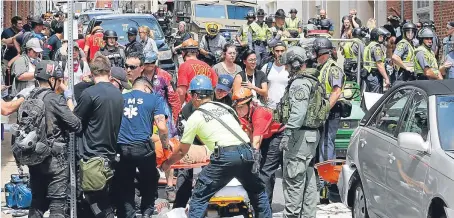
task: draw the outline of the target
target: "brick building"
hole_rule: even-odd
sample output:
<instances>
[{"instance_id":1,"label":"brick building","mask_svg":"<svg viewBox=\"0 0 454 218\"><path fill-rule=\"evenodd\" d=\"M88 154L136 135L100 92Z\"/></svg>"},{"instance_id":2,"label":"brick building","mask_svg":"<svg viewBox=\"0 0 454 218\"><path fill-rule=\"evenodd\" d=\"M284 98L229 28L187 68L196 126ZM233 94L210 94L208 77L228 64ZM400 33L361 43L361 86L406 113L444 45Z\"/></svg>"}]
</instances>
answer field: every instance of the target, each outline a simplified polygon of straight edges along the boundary
<instances>
[{"instance_id":1,"label":"brick building","mask_svg":"<svg viewBox=\"0 0 454 218\"><path fill-rule=\"evenodd\" d=\"M3 28L7 28L11 26L11 18L16 15L16 1L5 1L1 0L3 1ZM34 9L34 5L35 1L17 1L17 15L22 17L23 19L24 17L24 23L27 16L27 15L32 14L33 16L33 13L29 13Z\"/></svg>"},{"instance_id":2,"label":"brick building","mask_svg":"<svg viewBox=\"0 0 454 218\"><path fill-rule=\"evenodd\" d=\"M413 1L403 1L403 10L404 8L403 18L407 20L411 20L416 23L420 19L424 19L429 18L435 22L436 30L437 34L443 39L446 35L446 24L450 21L454 21L454 5L453 1L442 1L438 0L434 1ZM387 8L389 9L392 7L400 13L401 11L401 1L387 0ZM393 15L394 13L392 11L388 10L388 15Z\"/></svg>"}]
</instances>

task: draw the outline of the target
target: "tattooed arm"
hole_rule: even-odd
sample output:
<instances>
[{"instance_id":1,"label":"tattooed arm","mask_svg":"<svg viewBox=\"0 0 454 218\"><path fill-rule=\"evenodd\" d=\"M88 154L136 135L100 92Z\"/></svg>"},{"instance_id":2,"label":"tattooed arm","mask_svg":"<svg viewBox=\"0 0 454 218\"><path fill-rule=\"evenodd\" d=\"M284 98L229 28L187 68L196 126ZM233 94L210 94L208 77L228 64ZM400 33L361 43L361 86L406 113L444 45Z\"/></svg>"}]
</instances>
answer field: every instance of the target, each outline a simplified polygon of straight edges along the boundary
<instances>
[{"instance_id":1,"label":"tattooed arm","mask_svg":"<svg viewBox=\"0 0 454 218\"><path fill-rule=\"evenodd\" d=\"M167 149L169 145L168 132L165 116L161 114L154 116L154 119L159 131L159 137L161 142L163 146L163 148Z\"/></svg>"}]
</instances>

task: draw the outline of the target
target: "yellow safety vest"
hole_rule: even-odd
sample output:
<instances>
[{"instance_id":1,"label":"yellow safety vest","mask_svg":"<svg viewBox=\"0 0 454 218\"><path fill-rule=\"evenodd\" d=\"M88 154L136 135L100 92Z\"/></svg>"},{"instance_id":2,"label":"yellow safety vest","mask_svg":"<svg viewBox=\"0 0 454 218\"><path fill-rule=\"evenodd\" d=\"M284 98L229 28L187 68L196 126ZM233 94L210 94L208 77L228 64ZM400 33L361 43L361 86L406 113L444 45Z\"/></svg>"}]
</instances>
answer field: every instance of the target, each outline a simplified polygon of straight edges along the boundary
<instances>
[{"instance_id":1,"label":"yellow safety vest","mask_svg":"<svg viewBox=\"0 0 454 218\"><path fill-rule=\"evenodd\" d=\"M342 48L343 48L343 54L345 58L346 59L352 60L350 59L356 60L356 56L353 52L352 48L353 44L353 42L348 42L344 43L344 44Z\"/></svg>"},{"instance_id":2,"label":"yellow safety vest","mask_svg":"<svg viewBox=\"0 0 454 218\"><path fill-rule=\"evenodd\" d=\"M403 59L402 61L405 66L410 68L412 71L414 67L414 64L415 52L414 48L406 39L402 39L396 46L396 48L401 44L407 44L408 50L409 48L407 56L404 61ZM400 68L398 65L397 67L398 71Z\"/></svg>"},{"instance_id":3,"label":"yellow safety vest","mask_svg":"<svg viewBox=\"0 0 454 218\"><path fill-rule=\"evenodd\" d=\"M254 22L250 25L252 32L252 40L255 41L266 41L267 37L267 32L268 26L265 24L263 23L262 25L264 26L261 26L255 22Z\"/></svg>"},{"instance_id":4,"label":"yellow safety vest","mask_svg":"<svg viewBox=\"0 0 454 218\"><path fill-rule=\"evenodd\" d=\"M371 51L375 46L379 46L379 43L372 41L369 45L364 48L363 63L364 61L364 68L370 73L372 69L377 69L377 65L375 61L372 60L372 55ZM383 63L385 59L385 55L383 55L381 60Z\"/></svg>"},{"instance_id":5,"label":"yellow safety vest","mask_svg":"<svg viewBox=\"0 0 454 218\"><path fill-rule=\"evenodd\" d=\"M434 53L431 49L427 49L426 46L422 45L421 45L415 50L415 54L417 54L420 52L424 52L424 56L428 62L429 65L433 72L437 75L439 74L439 72L437 60ZM422 67L417 59L418 58L414 58L414 69L416 74L424 74L424 68Z\"/></svg>"},{"instance_id":6,"label":"yellow safety vest","mask_svg":"<svg viewBox=\"0 0 454 218\"><path fill-rule=\"evenodd\" d=\"M241 40L242 43L247 43L248 41L247 37L249 30L250 25L246 24L245 23L242 27L242 31Z\"/></svg>"},{"instance_id":7,"label":"yellow safety vest","mask_svg":"<svg viewBox=\"0 0 454 218\"><path fill-rule=\"evenodd\" d=\"M288 30L298 30L298 28L299 18L295 17L297 18L293 19L290 17L291 18L286 18L285 20L285 24Z\"/></svg>"},{"instance_id":8,"label":"yellow safety vest","mask_svg":"<svg viewBox=\"0 0 454 218\"><path fill-rule=\"evenodd\" d=\"M331 73L331 68L333 65L341 69L338 65L334 60L330 58L323 66L318 77L318 80L324 85L326 94L326 97L329 97L332 91L332 87L330 83L329 82L329 73ZM345 86L346 77L344 75L343 80L343 86ZM341 88L342 92L344 91L344 87L342 87Z\"/></svg>"}]
</instances>

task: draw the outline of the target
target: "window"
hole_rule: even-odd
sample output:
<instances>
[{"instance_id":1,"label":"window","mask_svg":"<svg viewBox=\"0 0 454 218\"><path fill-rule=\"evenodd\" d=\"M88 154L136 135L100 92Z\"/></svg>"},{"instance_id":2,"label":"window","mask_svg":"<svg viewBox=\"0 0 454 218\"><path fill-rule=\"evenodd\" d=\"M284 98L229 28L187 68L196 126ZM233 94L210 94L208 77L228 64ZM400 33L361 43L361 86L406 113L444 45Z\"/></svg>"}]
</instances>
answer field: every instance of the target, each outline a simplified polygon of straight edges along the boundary
<instances>
[{"instance_id":1,"label":"window","mask_svg":"<svg viewBox=\"0 0 454 218\"><path fill-rule=\"evenodd\" d=\"M147 26L154 32L155 40L163 40L163 34L161 29L156 20L151 18L143 18L125 17L121 17L123 18L107 19L97 20L101 21L101 25L104 30L113 30L117 33L118 37L118 42L124 45L128 42L127 33L127 29L130 27L134 27L138 28L141 26Z\"/></svg>"},{"instance_id":2,"label":"window","mask_svg":"<svg viewBox=\"0 0 454 218\"><path fill-rule=\"evenodd\" d=\"M369 125L371 127L376 128L380 130L393 136L395 135L397 126L398 126L401 117L406 104L413 90L414 89L401 89L395 93L390 96L378 111L379 111L371 121Z\"/></svg>"},{"instance_id":3,"label":"window","mask_svg":"<svg viewBox=\"0 0 454 218\"><path fill-rule=\"evenodd\" d=\"M225 19L227 18L225 12L225 6L223 5L203 5L199 4L195 6L195 15L196 17L207 18L221 19Z\"/></svg>"},{"instance_id":4,"label":"window","mask_svg":"<svg viewBox=\"0 0 454 218\"><path fill-rule=\"evenodd\" d=\"M233 19L244 20L247 14L250 10L254 11L254 8L252 7L243 6L227 5L227 9L228 17L229 19Z\"/></svg>"},{"instance_id":5,"label":"window","mask_svg":"<svg viewBox=\"0 0 454 218\"><path fill-rule=\"evenodd\" d=\"M417 1L413 1L413 22L417 22L420 20L428 19L433 20L433 1L423 1L419 0Z\"/></svg>"},{"instance_id":6,"label":"window","mask_svg":"<svg viewBox=\"0 0 454 218\"><path fill-rule=\"evenodd\" d=\"M427 139L428 129L428 120L427 97L423 94L417 91L412 99L408 108L409 108L402 122L399 132L411 132L420 134L425 141Z\"/></svg>"},{"instance_id":7,"label":"window","mask_svg":"<svg viewBox=\"0 0 454 218\"><path fill-rule=\"evenodd\" d=\"M437 114L438 132L440 140L441 147L446 151L454 151L454 124L453 126L454 120L454 95L449 95L445 96L438 96L436 101L437 107Z\"/></svg>"}]
</instances>

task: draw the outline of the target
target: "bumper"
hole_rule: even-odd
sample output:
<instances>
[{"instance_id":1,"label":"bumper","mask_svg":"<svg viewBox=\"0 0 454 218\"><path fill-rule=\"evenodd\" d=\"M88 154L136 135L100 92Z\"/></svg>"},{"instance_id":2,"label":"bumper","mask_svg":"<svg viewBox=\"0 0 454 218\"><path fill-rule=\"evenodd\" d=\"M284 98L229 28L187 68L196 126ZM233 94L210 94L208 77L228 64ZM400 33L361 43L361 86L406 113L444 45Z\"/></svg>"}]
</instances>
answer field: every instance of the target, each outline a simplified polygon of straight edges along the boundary
<instances>
[{"instance_id":1,"label":"bumper","mask_svg":"<svg viewBox=\"0 0 454 218\"><path fill-rule=\"evenodd\" d=\"M337 185L339 190L339 193L342 203L348 207L349 207L348 202L348 194L352 184L352 177L354 173L357 170L354 168L352 168L348 165L344 164L341 171Z\"/></svg>"}]
</instances>

